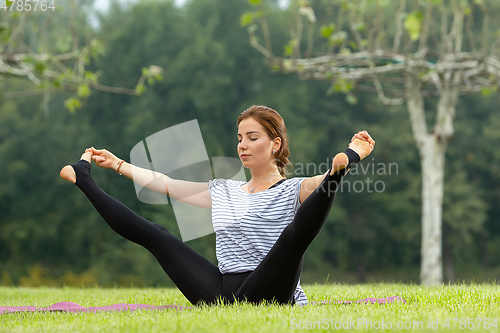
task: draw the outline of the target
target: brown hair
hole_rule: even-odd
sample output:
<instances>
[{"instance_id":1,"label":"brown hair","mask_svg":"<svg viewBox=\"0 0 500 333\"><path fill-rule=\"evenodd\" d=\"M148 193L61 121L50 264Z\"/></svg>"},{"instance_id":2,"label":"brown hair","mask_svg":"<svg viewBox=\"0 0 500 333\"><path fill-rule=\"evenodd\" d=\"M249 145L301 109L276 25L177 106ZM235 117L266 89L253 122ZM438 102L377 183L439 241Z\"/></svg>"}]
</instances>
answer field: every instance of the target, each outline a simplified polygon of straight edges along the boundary
<instances>
[{"instance_id":1,"label":"brown hair","mask_svg":"<svg viewBox=\"0 0 500 333\"><path fill-rule=\"evenodd\" d=\"M273 140L278 137L281 139L281 146L275 154L278 170L282 176L285 176L286 169L290 162L288 158L290 154L286 128L283 118L279 114L279 113L271 108L264 106L254 105L241 113L238 118L237 122L238 126L244 119L251 118L255 119L258 122L265 128L268 135Z\"/></svg>"}]
</instances>

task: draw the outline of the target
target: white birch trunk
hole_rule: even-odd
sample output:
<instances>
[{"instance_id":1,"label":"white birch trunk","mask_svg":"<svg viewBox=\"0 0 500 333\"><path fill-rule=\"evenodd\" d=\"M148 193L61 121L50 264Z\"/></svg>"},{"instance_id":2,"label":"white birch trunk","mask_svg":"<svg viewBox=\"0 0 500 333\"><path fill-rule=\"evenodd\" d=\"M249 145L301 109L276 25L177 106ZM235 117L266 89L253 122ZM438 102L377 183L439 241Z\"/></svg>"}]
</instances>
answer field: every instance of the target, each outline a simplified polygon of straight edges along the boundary
<instances>
[{"instance_id":1,"label":"white birch trunk","mask_svg":"<svg viewBox=\"0 0 500 333\"><path fill-rule=\"evenodd\" d=\"M443 281L442 238L442 212L444 181L444 165L445 153L449 142L454 135L453 122L458 95L458 83L461 78L461 72L449 72L444 75L444 83L441 87L435 126L431 134L428 130L425 118L424 102L421 92L421 86L409 72L405 81L406 98L413 134L420 156L422 171L422 231L420 280L423 285L440 285Z\"/></svg>"},{"instance_id":2,"label":"white birch trunk","mask_svg":"<svg viewBox=\"0 0 500 333\"><path fill-rule=\"evenodd\" d=\"M443 190L444 158L444 150L434 135L428 135L424 145L420 150L420 154L422 170L422 232L421 255L421 264L420 279L422 284L427 285L440 285L443 281L442 246L442 212Z\"/></svg>"}]
</instances>

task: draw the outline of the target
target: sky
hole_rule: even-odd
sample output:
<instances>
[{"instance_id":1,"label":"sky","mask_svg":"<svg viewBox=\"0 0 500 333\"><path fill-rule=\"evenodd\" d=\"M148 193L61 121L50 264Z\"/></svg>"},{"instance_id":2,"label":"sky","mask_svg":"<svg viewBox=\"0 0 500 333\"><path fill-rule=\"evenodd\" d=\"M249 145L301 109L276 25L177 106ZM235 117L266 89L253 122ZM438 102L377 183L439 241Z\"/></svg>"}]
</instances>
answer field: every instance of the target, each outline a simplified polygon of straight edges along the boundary
<instances>
[{"instance_id":1,"label":"sky","mask_svg":"<svg viewBox=\"0 0 500 333\"><path fill-rule=\"evenodd\" d=\"M111 0L98 0L94 2L94 9L102 13L106 12L109 9ZM89 17L89 22L91 26L95 29L99 29L100 24L97 16L90 14ZM280 7L284 9L288 7L290 0L277 0ZM188 1L197 1L195 0L174 0L175 6L181 7ZM138 2L138 0L119 0L120 3L129 3Z\"/></svg>"},{"instance_id":2,"label":"sky","mask_svg":"<svg viewBox=\"0 0 500 333\"><path fill-rule=\"evenodd\" d=\"M99 0L94 2L94 8L102 12L105 12L109 8L110 0ZM279 5L282 9L288 7L289 1L291 0L278 0ZM188 0L174 0L175 5L179 7L183 6ZM121 2L130 2L135 0L121 0Z\"/></svg>"}]
</instances>

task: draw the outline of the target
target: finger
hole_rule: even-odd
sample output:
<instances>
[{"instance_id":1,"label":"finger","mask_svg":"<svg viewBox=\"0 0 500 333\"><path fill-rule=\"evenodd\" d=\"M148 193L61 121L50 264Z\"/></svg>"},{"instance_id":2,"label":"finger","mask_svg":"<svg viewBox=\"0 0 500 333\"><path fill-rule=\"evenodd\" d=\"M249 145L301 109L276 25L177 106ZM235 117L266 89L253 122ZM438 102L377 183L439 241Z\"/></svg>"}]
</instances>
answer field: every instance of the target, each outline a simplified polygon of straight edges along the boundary
<instances>
[{"instance_id":1,"label":"finger","mask_svg":"<svg viewBox=\"0 0 500 333\"><path fill-rule=\"evenodd\" d=\"M370 135L365 131L361 131L360 134L362 136L366 139L369 139L370 137Z\"/></svg>"},{"instance_id":2,"label":"finger","mask_svg":"<svg viewBox=\"0 0 500 333\"><path fill-rule=\"evenodd\" d=\"M94 148L95 147L91 147L92 151L96 154L101 154L103 153L103 149L99 150Z\"/></svg>"}]
</instances>

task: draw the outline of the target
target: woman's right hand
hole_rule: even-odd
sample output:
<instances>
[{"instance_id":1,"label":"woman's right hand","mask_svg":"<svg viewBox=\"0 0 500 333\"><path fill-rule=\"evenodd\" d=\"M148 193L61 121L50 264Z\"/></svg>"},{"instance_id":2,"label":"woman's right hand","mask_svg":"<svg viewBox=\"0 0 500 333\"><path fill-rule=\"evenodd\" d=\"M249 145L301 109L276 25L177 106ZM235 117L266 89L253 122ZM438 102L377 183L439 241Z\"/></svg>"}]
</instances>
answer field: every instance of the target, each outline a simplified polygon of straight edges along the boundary
<instances>
[{"instance_id":1,"label":"woman's right hand","mask_svg":"<svg viewBox=\"0 0 500 333\"><path fill-rule=\"evenodd\" d=\"M115 170L116 172L116 169L121 160L112 153L106 150L107 149L102 149L98 150L93 147L91 147L93 153L92 158L99 167L101 167Z\"/></svg>"}]
</instances>

